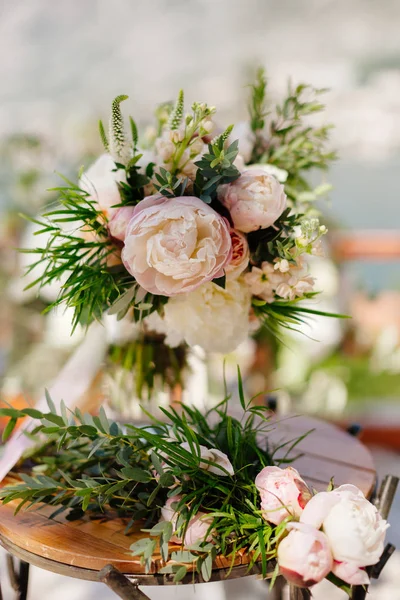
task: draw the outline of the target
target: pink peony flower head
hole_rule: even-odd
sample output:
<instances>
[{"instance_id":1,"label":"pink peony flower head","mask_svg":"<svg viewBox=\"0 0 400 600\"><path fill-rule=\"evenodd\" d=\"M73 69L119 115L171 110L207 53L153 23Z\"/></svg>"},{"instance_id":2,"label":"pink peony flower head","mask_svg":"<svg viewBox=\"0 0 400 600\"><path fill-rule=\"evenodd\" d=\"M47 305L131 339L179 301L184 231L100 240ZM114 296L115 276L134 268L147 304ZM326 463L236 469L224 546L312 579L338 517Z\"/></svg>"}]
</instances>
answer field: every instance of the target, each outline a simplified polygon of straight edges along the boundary
<instances>
[{"instance_id":1,"label":"pink peony flower head","mask_svg":"<svg viewBox=\"0 0 400 600\"><path fill-rule=\"evenodd\" d=\"M289 467L282 469L278 467L270 466L264 468L256 477L255 484L261 496L261 508L265 519L272 523L277 525L290 515L294 517L300 517L305 506L311 497L311 492L306 484L296 469Z\"/></svg>"},{"instance_id":2,"label":"pink peony flower head","mask_svg":"<svg viewBox=\"0 0 400 600\"><path fill-rule=\"evenodd\" d=\"M232 254L232 244L228 226L225 219L198 198L187 196L167 199L159 196L154 196L143 199L135 209L126 232L124 248L122 252L122 260L128 272L132 274L140 285L149 292L170 297L192 291L204 283L223 276L225 266L230 262Z\"/></svg>"},{"instance_id":3,"label":"pink peony flower head","mask_svg":"<svg viewBox=\"0 0 400 600\"><path fill-rule=\"evenodd\" d=\"M283 185L273 176L262 169L245 169L239 178L231 183L223 185L218 188L218 198L229 211L235 228L246 233L270 227L279 217L286 208L287 200Z\"/></svg>"}]
</instances>

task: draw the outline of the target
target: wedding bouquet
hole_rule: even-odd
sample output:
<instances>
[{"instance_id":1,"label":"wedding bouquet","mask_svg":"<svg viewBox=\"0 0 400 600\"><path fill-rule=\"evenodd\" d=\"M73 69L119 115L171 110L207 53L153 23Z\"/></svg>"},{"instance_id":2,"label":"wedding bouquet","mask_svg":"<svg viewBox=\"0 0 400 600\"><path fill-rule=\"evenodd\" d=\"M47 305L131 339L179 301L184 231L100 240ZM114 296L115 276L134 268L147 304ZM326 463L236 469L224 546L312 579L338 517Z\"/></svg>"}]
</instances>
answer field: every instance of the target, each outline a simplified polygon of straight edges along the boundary
<instances>
[{"instance_id":1,"label":"wedding bouquet","mask_svg":"<svg viewBox=\"0 0 400 600\"><path fill-rule=\"evenodd\" d=\"M98 416L83 415L79 409L69 413L62 402L59 412L48 396L49 411L0 409L0 415L10 417L5 436L10 434L20 418L29 416L37 420L37 427L29 434L37 445L24 455L30 460L17 470L19 481L0 490L2 502L13 502L16 511L43 503L54 506L54 515L67 510L69 519L80 519L87 510L91 516L101 515L102 520L116 515L126 518L126 531L143 532L141 538L131 546L131 553L139 558L147 571L170 574L176 582L197 572L207 582L213 570L227 564L226 575L237 564L248 564L249 570L274 579L279 573L296 586L309 587L326 577L350 594L350 585L368 584L369 580L365 567L377 563L382 553L387 523L356 486L346 485L318 493L309 488L295 468L286 465L290 460L290 453L303 436L276 449L268 444L268 433L273 427L267 409L245 401L239 373L239 394L243 413L240 419L229 416L227 399L204 415L195 408L183 405L181 415L173 409L164 410L166 421L162 422L149 415L150 425L138 428L129 423L123 427L108 419L102 408Z\"/></svg>"},{"instance_id":2,"label":"wedding bouquet","mask_svg":"<svg viewBox=\"0 0 400 600\"><path fill-rule=\"evenodd\" d=\"M100 121L100 133L106 152L86 171L81 172L78 184L66 180L66 185L57 189L60 194L59 205L34 222L49 236L46 246L29 251L40 255L31 270L40 265L45 268L33 285L46 286L60 279L61 291L54 305L63 304L74 309L73 327L102 318L106 312L141 324L142 331L162 335L168 347L199 346L208 352L229 353L258 328L264 325L276 334L280 327L296 328L306 315L323 313L300 302L316 297L316 283L308 272L307 257L322 252L321 239L327 230L319 221L313 201L330 189L325 183L312 189L305 176L312 169L325 169L335 154L326 149L329 126L314 127L307 118L324 108L317 98L322 91L303 85L290 89L285 100L272 111L266 104L266 80L261 70L251 90L249 122L221 129L214 107L194 101L189 112L185 112L183 91L174 103L164 103L156 109L156 126L140 138L135 121L130 117L130 135L126 131L120 105L128 96L118 96L113 102L108 135Z\"/></svg>"}]
</instances>

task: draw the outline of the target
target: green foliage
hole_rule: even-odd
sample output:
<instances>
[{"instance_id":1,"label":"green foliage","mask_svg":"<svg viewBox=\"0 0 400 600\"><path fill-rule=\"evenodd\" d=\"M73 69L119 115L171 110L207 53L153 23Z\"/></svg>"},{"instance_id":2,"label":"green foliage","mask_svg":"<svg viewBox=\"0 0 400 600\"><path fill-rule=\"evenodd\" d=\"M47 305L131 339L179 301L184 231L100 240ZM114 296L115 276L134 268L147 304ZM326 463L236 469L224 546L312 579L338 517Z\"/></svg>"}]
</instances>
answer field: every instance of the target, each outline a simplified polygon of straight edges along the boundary
<instances>
[{"instance_id":1,"label":"green foliage","mask_svg":"<svg viewBox=\"0 0 400 600\"><path fill-rule=\"evenodd\" d=\"M208 153L203 155L200 160L195 163L198 168L194 187L196 195L206 203L209 204L217 199L217 187L222 184L229 183L237 179L240 175L240 173L233 163L238 153L238 141L234 141L229 147L225 149L224 144L232 128L230 127L220 136L213 141L208 147Z\"/></svg>"},{"instance_id":2,"label":"green foliage","mask_svg":"<svg viewBox=\"0 0 400 600\"><path fill-rule=\"evenodd\" d=\"M119 95L114 100L112 104L112 109L109 128L109 146L110 152L115 161L124 164L129 160L129 149L127 145L124 128L124 123L120 105L124 101L128 99L128 95Z\"/></svg>"},{"instance_id":3,"label":"green foliage","mask_svg":"<svg viewBox=\"0 0 400 600\"><path fill-rule=\"evenodd\" d=\"M100 137L104 147L105 151L108 152L109 150L109 143L106 135L104 126L101 120L99 120L99 131Z\"/></svg>"},{"instance_id":4,"label":"green foliage","mask_svg":"<svg viewBox=\"0 0 400 600\"><path fill-rule=\"evenodd\" d=\"M155 173L155 178L157 182L153 185L159 193L168 198L183 196L188 183L188 178L178 177L165 169L166 168L160 167L159 173Z\"/></svg>"},{"instance_id":5,"label":"green foliage","mask_svg":"<svg viewBox=\"0 0 400 600\"><path fill-rule=\"evenodd\" d=\"M288 177L285 186L286 195L295 203L314 201L316 197L329 191L329 186L318 187L313 191L305 176L307 172L313 169L319 169L326 170L331 162L336 159L336 152L326 149L331 125L314 126L310 120L312 116L323 111L325 107L320 101L320 96L327 90L314 88L310 85L300 84L294 87L289 83L287 94L282 103L277 105L273 111L267 107L266 98L267 81L262 70L258 72L256 81L251 87L251 98L249 107L251 128L254 134L254 146L250 163L268 163L288 172Z\"/></svg>"},{"instance_id":6,"label":"green foliage","mask_svg":"<svg viewBox=\"0 0 400 600\"><path fill-rule=\"evenodd\" d=\"M60 194L60 205L53 210L44 214L42 220L29 219L40 226L36 234L49 233L49 239L45 247L20 251L37 255L37 259L29 266L29 272L39 265L46 267L41 275L27 287L38 286L42 287L61 280L61 290L57 299L46 311L57 305L63 304L74 309L73 328L79 323L87 324L96 319L100 319L105 311L117 303L121 303L125 293L129 293L129 303L118 310L121 317L133 306L133 319L138 320L162 304L162 296L155 299L149 294L144 298L135 300L139 288L134 279L121 264L113 265L113 256L118 257L118 249L110 240L104 216L97 208L94 202L85 191L66 179L67 186L54 189Z\"/></svg>"},{"instance_id":7,"label":"green foliage","mask_svg":"<svg viewBox=\"0 0 400 600\"><path fill-rule=\"evenodd\" d=\"M156 384L161 381L163 386L172 390L178 385L184 386L184 376L187 369L187 347L183 345L173 348L166 345L164 336L145 332L140 338L124 345L110 346L109 355L112 365L121 366L126 374L125 384L131 373L134 373L134 385L136 397L144 400L150 398Z\"/></svg>"},{"instance_id":8,"label":"green foliage","mask_svg":"<svg viewBox=\"0 0 400 600\"><path fill-rule=\"evenodd\" d=\"M326 312L308 307L302 306L298 303L306 299L311 299L316 296L317 292L312 292L294 300L277 300L269 304L264 300L253 298L252 302L254 313L262 323L274 336L279 337L280 329L299 330L297 329L307 322L307 318L311 318L314 315L335 318L345 319L350 318L346 315Z\"/></svg>"},{"instance_id":9,"label":"green foliage","mask_svg":"<svg viewBox=\"0 0 400 600\"><path fill-rule=\"evenodd\" d=\"M170 130L177 130L181 123L183 117L184 107L184 93L182 89L179 92L178 97L169 118L169 122L168 124Z\"/></svg>"},{"instance_id":10,"label":"green foliage","mask_svg":"<svg viewBox=\"0 0 400 600\"><path fill-rule=\"evenodd\" d=\"M239 389L243 413L241 421L227 414L227 398L205 415L195 408L183 405L181 415L173 408L163 410L167 421L160 421L149 415L151 425L139 428L129 424L122 427L108 418L102 408L98 416L83 415L79 409L69 413L63 405L58 413L48 395L49 413L31 409L0 409L0 416L10 417L10 430L24 416L29 415L39 423L30 435L36 440L36 446L28 451L31 472L21 471L21 483L4 487L0 492L3 503L19 500L16 511L28 506L44 503L54 506L55 514L67 510L69 519L80 518L83 512L106 514L110 511L129 518L127 530L140 518L143 523L143 538L130 549L149 570L158 538L166 571L174 573L177 580L184 577L190 562L208 581L213 560L220 553L231 557L233 565L237 553L245 549L253 553L253 562L261 560L264 576L269 561L275 557L277 539L284 529L284 525L275 529L262 518L254 479L263 466L274 464L267 437L270 426L268 409L245 400L239 374ZM210 521L209 532L204 536L212 535L212 543L204 541L171 554L168 542L173 534L184 537L189 521L200 511L206 512ZM213 463L200 455L200 446L217 449L227 454L233 466L234 476L222 470L220 475L207 470L207 465ZM173 506L179 515L175 528L171 522L159 522L160 510L168 498L180 494L182 499ZM189 450L182 446L183 442L189 443Z\"/></svg>"}]
</instances>

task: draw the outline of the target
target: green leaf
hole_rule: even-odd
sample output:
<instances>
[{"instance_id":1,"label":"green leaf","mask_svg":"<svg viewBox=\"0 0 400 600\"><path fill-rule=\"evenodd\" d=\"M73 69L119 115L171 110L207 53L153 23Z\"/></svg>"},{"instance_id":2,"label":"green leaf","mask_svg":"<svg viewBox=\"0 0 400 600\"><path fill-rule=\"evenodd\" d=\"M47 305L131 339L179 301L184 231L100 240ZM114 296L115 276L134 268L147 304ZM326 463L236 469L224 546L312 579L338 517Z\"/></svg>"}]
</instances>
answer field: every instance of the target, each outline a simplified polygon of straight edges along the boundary
<instances>
[{"instance_id":1,"label":"green leaf","mask_svg":"<svg viewBox=\"0 0 400 600\"><path fill-rule=\"evenodd\" d=\"M141 469L132 467L124 467L121 471L126 478L135 481L140 482L147 483L152 480L151 474Z\"/></svg>"},{"instance_id":2,"label":"green leaf","mask_svg":"<svg viewBox=\"0 0 400 600\"><path fill-rule=\"evenodd\" d=\"M201 574L203 578L206 582L210 580L212 573L212 565L213 561L211 553L209 553L205 558L202 563L201 566Z\"/></svg>"},{"instance_id":3,"label":"green leaf","mask_svg":"<svg viewBox=\"0 0 400 600\"><path fill-rule=\"evenodd\" d=\"M198 560L198 555L196 555L188 551L176 551L171 554L171 560L182 563L192 563ZM204 549L200 549L201 551Z\"/></svg>"},{"instance_id":4,"label":"green leaf","mask_svg":"<svg viewBox=\"0 0 400 600\"><path fill-rule=\"evenodd\" d=\"M13 432L17 422L17 418L11 418L8 422L3 432L2 437L3 442L6 442Z\"/></svg>"},{"instance_id":5,"label":"green leaf","mask_svg":"<svg viewBox=\"0 0 400 600\"><path fill-rule=\"evenodd\" d=\"M108 418L102 405L99 410L99 419L102 426L103 427L105 432L109 434L110 432L110 426Z\"/></svg>"},{"instance_id":6,"label":"green leaf","mask_svg":"<svg viewBox=\"0 0 400 600\"><path fill-rule=\"evenodd\" d=\"M25 408L21 410L21 414L26 415L29 417L31 417L33 419L42 419L44 416L42 412L39 411L41 410L36 410L36 408Z\"/></svg>"},{"instance_id":7,"label":"green leaf","mask_svg":"<svg viewBox=\"0 0 400 600\"><path fill-rule=\"evenodd\" d=\"M155 469L159 475L163 475L164 471L161 462L155 453L155 452L152 451L150 455L152 463L155 468Z\"/></svg>"},{"instance_id":8,"label":"green leaf","mask_svg":"<svg viewBox=\"0 0 400 600\"><path fill-rule=\"evenodd\" d=\"M45 389L45 396L47 404L51 413L55 413L56 415L57 411L54 402L53 402L49 393L47 389Z\"/></svg>"},{"instance_id":9,"label":"green leaf","mask_svg":"<svg viewBox=\"0 0 400 600\"><path fill-rule=\"evenodd\" d=\"M6 417L10 417L18 419L20 416L21 418L21 411L11 408L0 408L0 416Z\"/></svg>"},{"instance_id":10,"label":"green leaf","mask_svg":"<svg viewBox=\"0 0 400 600\"><path fill-rule=\"evenodd\" d=\"M173 579L174 583L178 583L178 582L182 581L187 574L187 568L183 565L177 569Z\"/></svg>"},{"instance_id":11,"label":"green leaf","mask_svg":"<svg viewBox=\"0 0 400 600\"><path fill-rule=\"evenodd\" d=\"M226 283L226 277L225 273L222 277L218 278L212 280L213 283L217 285L223 289L225 289Z\"/></svg>"}]
</instances>

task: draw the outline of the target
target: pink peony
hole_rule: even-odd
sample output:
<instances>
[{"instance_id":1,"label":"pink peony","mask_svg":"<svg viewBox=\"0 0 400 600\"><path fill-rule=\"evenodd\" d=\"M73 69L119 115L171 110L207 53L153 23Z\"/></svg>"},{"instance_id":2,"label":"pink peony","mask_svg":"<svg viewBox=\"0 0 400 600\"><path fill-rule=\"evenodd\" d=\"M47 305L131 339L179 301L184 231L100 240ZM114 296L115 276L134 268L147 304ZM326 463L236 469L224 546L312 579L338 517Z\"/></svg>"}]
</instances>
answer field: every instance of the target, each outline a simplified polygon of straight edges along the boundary
<instances>
[{"instance_id":1,"label":"pink peony","mask_svg":"<svg viewBox=\"0 0 400 600\"><path fill-rule=\"evenodd\" d=\"M289 467L282 469L278 467L268 466L263 469L256 477L255 484L261 496L261 508L265 519L272 523L277 525L290 515L296 517L300 516L306 504L311 499L311 493L308 487L301 477L296 469Z\"/></svg>"},{"instance_id":2,"label":"pink peony","mask_svg":"<svg viewBox=\"0 0 400 600\"><path fill-rule=\"evenodd\" d=\"M328 540L325 534L311 526L303 523L293 523L288 523L287 528L290 532L288 536L281 541L277 550L277 556L280 572L288 581L300 587L309 587L319 582L327 576L332 569L333 564L333 560Z\"/></svg>"},{"instance_id":3,"label":"pink peony","mask_svg":"<svg viewBox=\"0 0 400 600\"><path fill-rule=\"evenodd\" d=\"M135 207L131 206L125 206L115 210L112 214L109 220L108 225L109 231L111 236L121 241L125 240L126 231L130 221L133 216Z\"/></svg>"},{"instance_id":4,"label":"pink peony","mask_svg":"<svg viewBox=\"0 0 400 600\"><path fill-rule=\"evenodd\" d=\"M204 283L223 276L225 266L230 262L232 254L232 244L226 220L198 198L189 196L167 199L162 197L152 196L145 199L136 206L125 237L125 246L122 252L122 258L126 268L143 288L150 292L158 295L173 296L192 291Z\"/></svg>"},{"instance_id":5,"label":"pink peony","mask_svg":"<svg viewBox=\"0 0 400 600\"><path fill-rule=\"evenodd\" d=\"M270 227L278 218L286 208L287 200L283 185L273 176L261 169L246 169L239 178L229 184L222 185L218 189L218 197L230 212L235 228L246 233Z\"/></svg>"},{"instance_id":6,"label":"pink peony","mask_svg":"<svg viewBox=\"0 0 400 600\"><path fill-rule=\"evenodd\" d=\"M230 229L230 232L232 244L232 257L230 263L227 265L225 270L228 277L232 277L236 278L240 276L242 272L246 269L249 263L250 253L246 237L241 233L234 229Z\"/></svg>"}]
</instances>

